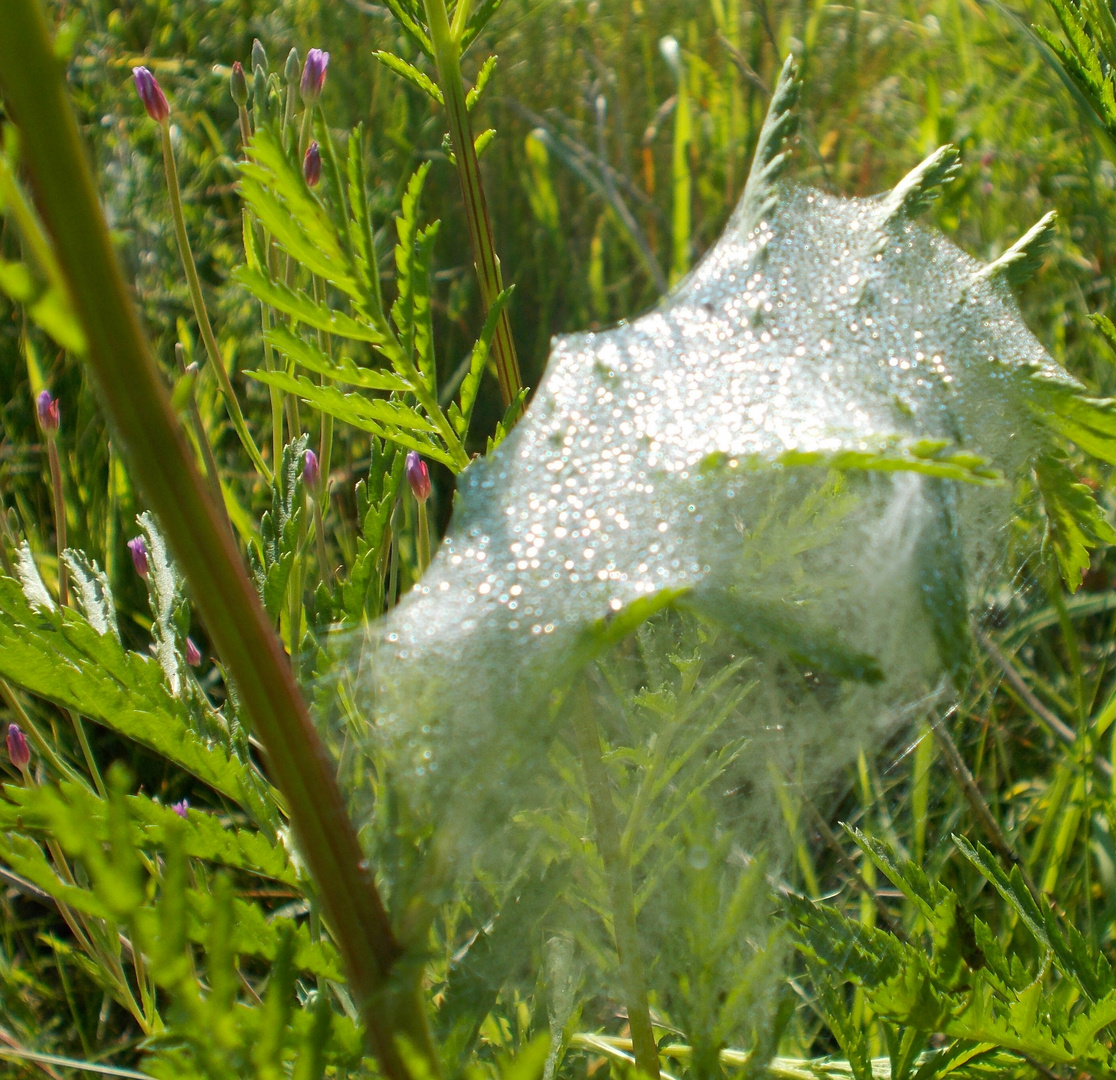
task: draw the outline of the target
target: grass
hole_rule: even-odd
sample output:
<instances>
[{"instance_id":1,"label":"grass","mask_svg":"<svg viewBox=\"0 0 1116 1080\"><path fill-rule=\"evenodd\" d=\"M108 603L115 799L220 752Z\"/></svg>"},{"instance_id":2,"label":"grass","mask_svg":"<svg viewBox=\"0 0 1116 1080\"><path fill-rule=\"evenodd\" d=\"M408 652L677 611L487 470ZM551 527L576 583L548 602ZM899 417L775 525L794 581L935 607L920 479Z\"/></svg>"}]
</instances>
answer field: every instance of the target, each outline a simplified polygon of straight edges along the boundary
<instances>
[{"instance_id":1,"label":"grass","mask_svg":"<svg viewBox=\"0 0 1116 1080\"><path fill-rule=\"evenodd\" d=\"M1053 23L1046 9L948 0L925 3L593 2L514 4L508 1L462 61L467 83L491 51L500 59L473 117L474 131L497 130L481 161L503 281L516 284L508 313L525 385L537 384L553 334L604 325L646 309L717 237L742 187L770 88L786 51L798 54L806 83L795 179L848 195L883 191L940 142L960 146L964 170L931 212L937 225L978 258L995 258L1049 209L1059 211L1059 236L1040 273L1020 294L1030 326L1056 357L1103 396L1116 390L1110 352L1086 318L1113 303L1111 237L1116 167L1103 135L1075 101L1027 27ZM858 927L891 929L898 940L948 939L837 823L846 822L912 859L991 932L1054 1002L1080 1009L1088 996L950 836L981 842L1045 896L1092 950L1111 957L1116 891L1110 731L1116 710L1111 644L1116 616L1112 553L1096 553L1081 592L1071 598L1036 556L1041 514L1025 502L1015 525L1012 586L988 598L972 681L955 708L916 719L819 790L804 760L771 780L792 858L775 887L825 898ZM278 71L290 46L320 45L333 53L323 108L336 141L361 120L372 218L385 223L419 162L431 161L418 223L443 219L432 253L431 322L440 389L454 388L484 320L456 173L443 146L444 113L371 55L384 47L421 66L419 52L383 9L361 4L144 3L115 8L90 0L50 8L61 38L71 35L70 80L122 258L161 366L175 380L174 343L188 361L202 358L160 172L159 135L133 98L129 66L146 61L170 93L185 215L204 295L253 434L274 468L269 390L236 374L263 365L259 306L229 275L244 260L236 174L238 118L227 92L227 67L261 36ZM276 937L230 947L213 935L193 943L198 969L159 985L134 966L122 977L137 995L129 1009L105 971L122 970L100 917L80 911L69 925L27 885L6 878L0 934L0 1039L3 1045L184 1075L269 1075L277 1060L312 1075L322 1046L331 1076L365 1069L344 982L304 968L284 976ZM592 959L566 1009L558 992L562 947L544 945L543 897L563 889L536 868L508 881L484 881L430 918L426 991L444 1058L495 1064L517 1053L526 1075L543 1067L531 1038L566 1032L564 1075L623 1070L627 1046L608 979L608 937L588 915L580 926ZM6 513L4 560L26 536L50 589L57 580L49 457L35 422L34 397L48 384L64 407L59 446L69 542L98 560L114 590L122 644L144 654L157 618L125 547L141 504L79 366L13 305L0 309L0 491ZM862 975L851 989L833 958L821 971L795 961L788 1009L777 992L753 1014L785 1021L729 1027L740 1054L722 1067L748 1069L747 1051L788 1075L834 1075L814 1059L834 1052L853 1069L896 1069L900 1008ZM419 516L411 499L395 498L401 467L365 432L339 422L333 433L324 543L337 566L369 565L370 584L351 612L378 611L417 577ZM307 589L273 613L287 644L317 637L334 612L318 600L314 523L260 482L227 419L213 374L204 363L194 393L202 428L210 433L232 524L245 545L269 512L276 550L260 554L266 575L294 550ZM128 761L135 792L168 806L179 799L276 847L283 810L273 791L239 801L162 750L100 722L86 726L97 762ZM273 879L224 861L227 889L208 858L187 853L182 876L199 895L225 896L302 926L310 949L322 926L314 891L289 866ZM719 1007L693 981L687 994L652 996L652 1009L689 1023L684 1048L665 1052L664 1069L716 1072ZM40 732L66 769L93 780L69 719L43 695L3 686L3 719ZM196 676L209 704L181 723L205 726L243 766L253 755L234 706L214 720L228 693L220 670L207 662ZM171 842L142 856L146 903L120 916L135 941L177 855ZM484 379L466 449L481 452L505 405L494 379ZM227 1030L182 988L193 984L206 1001L231 971L240 1027ZM608 874L588 848L564 870L589 908ZM985 1067L1066 1076L1071 1066L1025 1052ZM87 891L104 887L77 849L48 855ZM754 965L725 977L767 986L763 957L780 953L756 923ZM452 471L436 465L432 521L443 528L451 507ZM1084 458L1074 467L1108 507L1111 477ZM212 1031L220 1053L209 1059L182 1034L193 1024ZM252 1043L281 1028L281 1050L271 1058ZM314 1026L321 999L333 1010L329 1039ZM5 223L0 255L14 259L20 244ZM569 835L592 832L574 799ZM721 899L692 897L693 923ZM41 1075L40 1067L8 1057L14 1075ZM489 953L475 949L513 909ZM319 448L322 430L311 411L302 417ZM376 235L382 253L395 242L395 227ZM212 652L195 618L185 630ZM578 791L574 759L560 764ZM616 792L629 790L614 758Z\"/></svg>"}]
</instances>

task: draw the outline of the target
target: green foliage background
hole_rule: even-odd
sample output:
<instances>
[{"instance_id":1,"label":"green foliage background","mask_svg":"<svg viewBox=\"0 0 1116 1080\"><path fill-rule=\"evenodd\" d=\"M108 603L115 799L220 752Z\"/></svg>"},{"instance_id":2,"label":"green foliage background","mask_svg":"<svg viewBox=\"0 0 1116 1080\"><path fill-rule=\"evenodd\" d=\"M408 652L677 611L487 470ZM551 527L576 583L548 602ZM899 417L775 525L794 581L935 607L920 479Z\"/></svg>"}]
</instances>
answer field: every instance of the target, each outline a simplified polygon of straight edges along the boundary
<instances>
[{"instance_id":1,"label":"green foliage background","mask_svg":"<svg viewBox=\"0 0 1116 1080\"><path fill-rule=\"evenodd\" d=\"M740 191L781 57L794 50L804 71L803 120L795 178L843 194L883 191L941 142L960 146L964 169L932 211L937 225L978 258L994 259L1051 207L1059 212L1059 235L1040 272L1019 294L1030 325L1055 356L1102 397L1116 392L1110 350L1087 316L1111 312L1116 156L1106 133L1030 25L1058 26L1049 9L962 1L765 4L762 0L507 0L464 61L468 79L492 51L500 60L473 122L498 133L481 160L526 385L537 382L552 334L606 324L648 308L658 294L652 259L665 279L691 264L719 233ZM55 681L51 617L31 612L13 588L4 609L21 617L0 630L7 674L21 665L23 691L4 698L4 723L29 715L51 739L55 780L82 770L82 750L61 708L82 711L96 760L126 762L96 804L72 775L59 793L11 791L0 812L6 867L39 889L58 889L42 850L23 836L52 837L89 875L70 884L89 942L25 888L8 885L0 896L0 1040L7 1046L134 1066L151 1002L122 1006L121 980L171 996L170 1035L148 1031L146 1068L167 1075L317 1074L323 1045L332 1076L367 1069L331 945L318 939L309 890L282 844L280 806L234 717L223 729L199 698L163 704L161 725L142 715L162 685L138 660L160 618L126 552L139 506L81 375L14 305L0 299L0 487L11 536L26 536L52 586L50 481L33 405L44 384L62 401L68 540L103 565L116 600L122 649L87 630L71 634L69 661L113 677L66 694ZM1112 1073L1111 957L1116 891L1110 728L1116 712L1111 666L1116 559L1097 552L1075 597L1037 560L1021 565L1018 589L998 597L986 620L972 682L956 709L916 727L841 778L821 812L785 777L783 819L797 854L789 888L829 905L786 899L805 958L793 984L801 1005L756 1053L787 1075L880 1074L933 1076L953 1070ZM84 3L51 6L111 224L158 356L171 375L176 340L193 349L194 327L167 209L156 131L136 102L129 69L147 63L171 97L188 227L226 359L239 371L262 366L258 308L230 274L244 259L236 167L237 113L228 93L228 66L261 38L276 70L291 46L327 48L333 54L323 107L338 138L361 122L374 218L388 220L416 166L429 160L423 221L440 216L431 305L443 384L467 356L483 325L456 176L443 146L444 118L427 97L372 57L377 48L423 63L386 9L358 0L264 4L257 1ZM488 1068L550 1029L545 996L512 980L502 994L479 952L455 970L449 933L431 994L462 994L461 1012L441 1016L446 1047L477 1045ZM328 541L350 565L381 492L356 486L383 449L357 430L338 428ZM236 437L226 423L216 447L241 532L280 507L248 476ZM108 927L118 923L164 961L158 984L133 972ZM566 1070L624 1069L616 1046L575 1035ZM507 935L529 950L546 881L523 888ZM484 380L468 450L481 451L503 411L492 379ZM250 420L261 431L269 405L265 386L237 378ZM213 378L204 367L196 398L209 426L225 424ZM1111 479L1084 458L1072 465L1107 512ZM1032 503L1020 507L1020 550L1037 547L1044 521ZM401 531L399 585L414 579L418 556L410 520ZM1030 887L1053 897L1058 926L1044 926L1029 905ZM609 1002L595 999L581 1014L582 1029L608 1028ZM179 1035L192 1025L215 1033L211 1060ZM452 476L436 469L437 522L449 515ZM194 941L204 971L180 971L173 946ZM165 882L191 878L182 913L167 909ZM668 33L682 46L681 85L659 49ZM991 1004L981 1018L964 1012L982 978ZM194 808L188 832L166 807L185 796ZM464 907L454 917L480 930L488 913ZM19 243L4 228L0 256L15 258ZM853 823L876 842L841 834L837 821ZM712 1066L673 1048L680 1068ZM4 1059L14 1075L35 1075L37 1066ZM203 685L222 693L219 671L208 665ZM722 1067L758 1070L743 1053ZM284 1050L267 1041L290 1023ZM833 1051L847 1066L813 1060ZM221 1018L239 998L236 1023Z\"/></svg>"}]
</instances>

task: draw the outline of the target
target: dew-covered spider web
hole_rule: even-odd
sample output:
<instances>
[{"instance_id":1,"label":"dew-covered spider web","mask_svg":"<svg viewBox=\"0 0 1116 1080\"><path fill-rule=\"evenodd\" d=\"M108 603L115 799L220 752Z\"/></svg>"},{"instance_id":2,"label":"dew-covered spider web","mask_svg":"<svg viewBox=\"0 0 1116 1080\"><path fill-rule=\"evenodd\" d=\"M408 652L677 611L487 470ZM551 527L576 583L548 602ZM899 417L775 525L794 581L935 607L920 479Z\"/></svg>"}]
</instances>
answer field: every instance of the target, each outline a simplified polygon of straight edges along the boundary
<instances>
[{"instance_id":1,"label":"dew-covered spider web","mask_svg":"<svg viewBox=\"0 0 1116 1080\"><path fill-rule=\"evenodd\" d=\"M791 851L783 823L788 782L809 792L857 754L949 697L967 668L970 608L1002 563L1015 481L1049 441L1048 400L1076 389L1025 326L1008 286L1050 234L1047 220L993 265L983 265L913 220L957 166L950 148L931 156L889 194L848 200L776 182L793 118L794 82L785 68L744 195L723 236L694 272L651 312L613 329L558 338L527 414L497 450L462 473L451 527L422 581L364 641L345 678L359 724L346 728L346 751L366 837L397 910L418 911L418 897L515 894L533 912L530 936L559 1032L574 1008L572 986L602 988L623 1004L633 973L615 958L621 920L594 782L605 787L630 885L643 981L657 1010L699 1042L746 1038L779 949L767 947L766 897ZM595 770L584 759L594 737L602 753Z\"/></svg>"}]
</instances>

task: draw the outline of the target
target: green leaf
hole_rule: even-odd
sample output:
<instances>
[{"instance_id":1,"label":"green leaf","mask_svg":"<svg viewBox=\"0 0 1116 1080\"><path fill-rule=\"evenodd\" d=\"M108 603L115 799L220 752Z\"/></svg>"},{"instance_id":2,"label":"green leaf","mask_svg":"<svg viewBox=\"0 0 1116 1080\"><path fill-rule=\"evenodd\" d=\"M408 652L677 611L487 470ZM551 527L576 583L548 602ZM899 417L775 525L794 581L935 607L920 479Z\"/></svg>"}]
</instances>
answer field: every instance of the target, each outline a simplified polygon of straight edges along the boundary
<instances>
[{"instance_id":1,"label":"green leaf","mask_svg":"<svg viewBox=\"0 0 1116 1080\"><path fill-rule=\"evenodd\" d=\"M391 371L358 366L352 358L346 356L332 357L312 342L297 335L284 325L271 328L265 337L274 347L293 359L301 366L328 378L362 388L386 392L408 392L411 388L410 384Z\"/></svg>"},{"instance_id":2,"label":"green leaf","mask_svg":"<svg viewBox=\"0 0 1116 1080\"><path fill-rule=\"evenodd\" d=\"M159 664L148 656L123 650L112 636L99 634L84 618L71 611L32 610L15 580L0 577L0 676L11 684L90 719L156 752L240 805L251 806L256 801L241 773L242 766L216 746L210 746L194 732L187 703L168 693Z\"/></svg>"},{"instance_id":3,"label":"green leaf","mask_svg":"<svg viewBox=\"0 0 1116 1080\"><path fill-rule=\"evenodd\" d=\"M522 387L508 406L501 419L497 424L495 432L488 438L485 452L486 456L499 446L517 422L525 407L529 388Z\"/></svg>"},{"instance_id":4,"label":"green leaf","mask_svg":"<svg viewBox=\"0 0 1116 1080\"><path fill-rule=\"evenodd\" d=\"M779 464L790 467L823 466L843 471L859 470L872 471L910 471L929 476L983 485L1001 483L1003 477L986 459L947 440L941 439L911 439L896 436L878 438L866 449L829 451L786 451L776 459ZM743 460L744 467L768 467L768 459L756 458Z\"/></svg>"},{"instance_id":5,"label":"green leaf","mask_svg":"<svg viewBox=\"0 0 1116 1080\"><path fill-rule=\"evenodd\" d=\"M1078 482L1067 463L1045 453L1036 460L1034 470L1047 518L1046 546L1053 552L1067 587L1073 592L1078 588L1090 563L1090 550L1100 544L1116 542L1116 532L1107 520L1088 487Z\"/></svg>"},{"instance_id":6,"label":"green leaf","mask_svg":"<svg viewBox=\"0 0 1116 1080\"><path fill-rule=\"evenodd\" d=\"M251 156L240 164L242 196L282 247L307 269L332 282L352 297L359 299L364 295L354 274L347 250L327 212L307 184L302 172L290 161L272 132L261 127L251 141Z\"/></svg>"},{"instance_id":7,"label":"green leaf","mask_svg":"<svg viewBox=\"0 0 1116 1080\"><path fill-rule=\"evenodd\" d=\"M385 0L386 5L411 39L428 58L433 59L433 49L429 38L422 24L416 16L409 10L409 6L402 0Z\"/></svg>"},{"instance_id":8,"label":"green leaf","mask_svg":"<svg viewBox=\"0 0 1116 1080\"><path fill-rule=\"evenodd\" d=\"M436 221L418 233L413 268L413 280L412 284L413 302L414 341L416 364L432 397L437 397L437 378L431 304L431 259L440 224Z\"/></svg>"},{"instance_id":9,"label":"green leaf","mask_svg":"<svg viewBox=\"0 0 1116 1080\"><path fill-rule=\"evenodd\" d=\"M257 299L309 326L343 338L371 343L384 350L390 356L391 342L382 331L369 322L355 319L316 301L304 292L294 290L258 271L244 266L233 272L233 278L250 290Z\"/></svg>"},{"instance_id":10,"label":"green leaf","mask_svg":"<svg viewBox=\"0 0 1116 1080\"><path fill-rule=\"evenodd\" d=\"M392 317L400 335L403 356L413 359L415 310L414 289L414 269L416 240L418 232L417 218L422 189L430 167L430 162L424 162L409 179L402 201L400 216L395 220L398 239L395 249L397 298L392 308Z\"/></svg>"},{"instance_id":11,"label":"green leaf","mask_svg":"<svg viewBox=\"0 0 1116 1080\"><path fill-rule=\"evenodd\" d=\"M501 291L488 311L482 331L472 350L468 371L462 381L459 395L460 405L451 406L450 415L456 432L461 440L465 440L470 424L473 410L489 355L492 342L501 313L508 302L514 290L513 286Z\"/></svg>"},{"instance_id":12,"label":"green leaf","mask_svg":"<svg viewBox=\"0 0 1116 1080\"><path fill-rule=\"evenodd\" d=\"M100 567L83 552L72 548L65 551L63 557L69 570L71 586L82 611L90 625L100 634L110 633L119 642L120 637L114 600L108 577Z\"/></svg>"},{"instance_id":13,"label":"green leaf","mask_svg":"<svg viewBox=\"0 0 1116 1080\"><path fill-rule=\"evenodd\" d=\"M954 510L954 494L942 480L934 478L923 482L923 491L930 513L919 534L915 555L915 562L920 604L929 621L942 665L959 691L967 684L972 657L972 640L963 548Z\"/></svg>"},{"instance_id":14,"label":"green leaf","mask_svg":"<svg viewBox=\"0 0 1116 1080\"><path fill-rule=\"evenodd\" d=\"M434 426L414 409L389 401L369 399L355 393L346 394L331 386L318 386L305 377L295 378L284 372L251 371L246 373L256 379L297 395L319 410L355 427L440 461L456 471L459 465L442 446L427 434L435 431Z\"/></svg>"},{"instance_id":15,"label":"green leaf","mask_svg":"<svg viewBox=\"0 0 1116 1080\"><path fill-rule=\"evenodd\" d=\"M146 580L153 619L152 628L156 657L164 671L172 694L177 697L181 691L183 659L179 645L180 639L184 639L189 625L189 614L185 599L184 586L181 576L172 563L164 541L150 513L144 512L138 516L137 521L145 535L149 568Z\"/></svg>"},{"instance_id":16,"label":"green leaf","mask_svg":"<svg viewBox=\"0 0 1116 1080\"><path fill-rule=\"evenodd\" d=\"M475 84L468 92L466 96L466 108L471 111L481 96L495 68L498 59L497 55L490 55L483 63L478 73Z\"/></svg>"},{"instance_id":17,"label":"green leaf","mask_svg":"<svg viewBox=\"0 0 1116 1080\"><path fill-rule=\"evenodd\" d=\"M428 76L401 58L389 52L381 50L376 50L371 54L380 62L427 95L439 105L444 105L444 100L440 89Z\"/></svg>"}]
</instances>

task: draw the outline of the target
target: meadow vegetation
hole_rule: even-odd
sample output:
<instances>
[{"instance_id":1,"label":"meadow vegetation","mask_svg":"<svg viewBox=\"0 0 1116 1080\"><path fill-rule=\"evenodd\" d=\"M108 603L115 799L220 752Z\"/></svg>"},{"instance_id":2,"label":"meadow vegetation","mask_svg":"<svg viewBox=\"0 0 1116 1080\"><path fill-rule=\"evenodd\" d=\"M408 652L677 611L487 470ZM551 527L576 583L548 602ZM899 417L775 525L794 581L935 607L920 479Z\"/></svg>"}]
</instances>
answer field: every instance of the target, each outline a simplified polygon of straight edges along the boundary
<instances>
[{"instance_id":1,"label":"meadow vegetation","mask_svg":"<svg viewBox=\"0 0 1116 1080\"><path fill-rule=\"evenodd\" d=\"M785 862L748 859L733 892L696 862L694 918L677 932L709 984L651 961L652 1068L611 956L620 939L611 864L587 822L601 789L616 791L621 830L696 851L674 806L728 768L737 747L716 732L750 675L718 642L681 622L671 650L637 633L644 685L599 673L663 739L608 753L596 774L570 745L554 752L568 787L531 858L455 892L424 890L416 854L435 843L350 756L345 724L360 722L335 673L342 642L380 618L421 576L451 513L455 475L515 425L557 333L605 326L647 310L718 238L741 192L784 56L795 54L802 81L794 179L843 196L883 192L941 143L959 147L962 168L926 217L972 255L991 262L1051 209L1059 225L1039 270L1016 291L1029 327L1098 399L1116 395L1112 318L1116 187L1115 23L1100 0L1070 6L972 1L489 0L447 28L468 46L460 59L429 25L442 0L50 2L49 19L119 260L199 471L252 572L267 617L328 731L330 784L356 807L371 785L382 835L371 871L385 897L385 949L368 978L402 970L370 1006L317 863L293 842L287 776L205 625L167 540L110 430L83 357L87 324L73 317L12 113L0 116L0 718L9 735L0 812L0 1074L18 1076L284 1077L589 1076L642 1073L916 1080L958 1076L1116 1074L1116 801L1113 789L1115 558L1107 547L1113 481L1106 466L1071 445L1069 463L1103 515L1052 525L1033 484L1020 486L1001 585L980 597L969 678L951 706L928 706L819 787L806 757L769 779ZM589 976L547 916L559 901L583 910ZM488 210L462 195L465 123L471 123ZM754 936L751 965L723 964L734 934ZM147 68L170 104L165 123L158 94L131 72Z\"/></svg>"}]
</instances>

